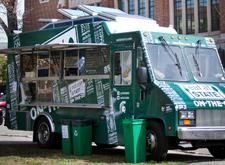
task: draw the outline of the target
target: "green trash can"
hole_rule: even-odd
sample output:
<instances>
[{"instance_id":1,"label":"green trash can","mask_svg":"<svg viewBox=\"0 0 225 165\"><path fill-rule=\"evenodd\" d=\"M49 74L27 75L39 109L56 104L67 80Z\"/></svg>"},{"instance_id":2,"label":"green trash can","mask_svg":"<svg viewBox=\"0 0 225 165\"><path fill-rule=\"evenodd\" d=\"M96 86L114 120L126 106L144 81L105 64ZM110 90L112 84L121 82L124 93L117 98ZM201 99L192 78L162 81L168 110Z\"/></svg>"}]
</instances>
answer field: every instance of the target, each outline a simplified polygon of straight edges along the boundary
<instances>
[{"instance_id":1,"label":"green trash can","mask_svg":"<svg viewBox=\"0 0 225 165\"><path fill-rule=\"evenodd\" d=\"M143 119L124 119L123 122L124 139L125 149L125 158L128 163L135 163L144 162L146 159L146 135L145 120Z\"/></svg>"},{"instance_id":2,"label":"green trash can","mask_svg":"<svg viewBox=\"0 0 225 165\"><path fill-rule=\"evenodd\" d=\"M73 150L73 154L77 156L91 155L92 151L92 123L90 120L82 119L75 119L77 120L72 120L72 136Z\"/></svg>"},{"instance_id":3,"label":"green trash can","mask_svg":"<svg viewBox=\"0 0 225 165\"><path fill-rule=\"evenodd\" d=\"M62 150L63 154L69 155L67 154L72 154L72 142L71 131L71 127L70 120L63 120L61 121L61 125L62 141Z\"/></svg>"}]
</instances>

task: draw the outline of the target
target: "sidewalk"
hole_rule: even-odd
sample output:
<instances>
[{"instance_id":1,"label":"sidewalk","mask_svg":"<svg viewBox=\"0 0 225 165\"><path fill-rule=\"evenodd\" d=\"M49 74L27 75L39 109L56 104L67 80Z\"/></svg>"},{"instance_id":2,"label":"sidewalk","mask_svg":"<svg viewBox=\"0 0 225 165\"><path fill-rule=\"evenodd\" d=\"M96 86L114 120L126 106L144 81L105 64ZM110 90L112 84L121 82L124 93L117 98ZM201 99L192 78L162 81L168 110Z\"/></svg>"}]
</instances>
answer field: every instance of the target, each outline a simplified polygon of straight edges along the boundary
<instances>
[{"instance_id":1,"label":"sidewalk","mask_svg":"<svg viewBox=\"0 0 225 165\"><path fill-rule=\"evenodd\" d=\"M33 132L31 131L22 131L14 130L10 130L6 127L2 125L0 127L0 142L5 141L32 141L33 136Z\"/></svg>"}]
</instances>

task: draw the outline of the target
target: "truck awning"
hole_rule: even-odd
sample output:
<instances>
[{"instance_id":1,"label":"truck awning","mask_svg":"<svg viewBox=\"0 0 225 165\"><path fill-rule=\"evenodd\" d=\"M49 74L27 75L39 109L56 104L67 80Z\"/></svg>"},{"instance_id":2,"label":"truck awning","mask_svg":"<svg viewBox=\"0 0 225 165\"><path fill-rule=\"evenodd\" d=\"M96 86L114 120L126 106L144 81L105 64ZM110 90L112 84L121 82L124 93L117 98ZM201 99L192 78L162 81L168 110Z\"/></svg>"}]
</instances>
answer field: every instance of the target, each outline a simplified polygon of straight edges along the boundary
<instances>
[{"instance_id":1,"label":"truck awning","mask_svg":"<svg viewBox=\"0 0 225 165\"><path fill-rule=\"evenodd\" d=\"M5 54L19 54L25 52L29 52L41 50L59 50L76 49L93 48L108 46L107 44L101 43L64 43L57 43L59 44L54 44L40 45L28 46L15 48L3 49L0 50L0 53Z\"/></svg>"}]
</instances>

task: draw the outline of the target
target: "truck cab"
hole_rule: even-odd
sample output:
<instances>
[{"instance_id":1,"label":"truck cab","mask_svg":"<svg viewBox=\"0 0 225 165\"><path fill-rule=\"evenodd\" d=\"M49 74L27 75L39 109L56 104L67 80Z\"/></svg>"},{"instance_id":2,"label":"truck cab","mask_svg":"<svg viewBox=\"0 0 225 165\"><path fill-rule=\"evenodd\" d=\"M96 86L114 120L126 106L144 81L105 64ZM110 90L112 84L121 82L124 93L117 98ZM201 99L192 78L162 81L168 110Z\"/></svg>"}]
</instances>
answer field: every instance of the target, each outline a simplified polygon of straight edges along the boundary
<instances>
[{"instance_id":1,"label":"truck cab","mask_svg":"<svg viewBox=\"0 0 225 165\"><path fill-rule=\"evenodd\" d=\"M161 150L163 158L163 149L167 147L165 141L168 141L169 147L174 148L175 146L179 147L179 142L184 141L191 143L193 148L203 147L207 147L212 155L216 158L224 158L224 133L225 129L224 110L224 86L225 79L223 70L213 38L186 35L155 33L143 33L143 40L148 41L143 45L146 51L145 56L146 67L140 71L142 75L148 79L139 84L146 86L141 91L145 93L145 98L139 108L146 113L142 118L148 116L149 126L149 133L147 143L151 146L157 142L157 138L164 142L158 142L160 146L158 154ZM158 132L161 128L165 129L163 133ZM153 128L150 124L154 121ZM143 77L138 79L143 79Z\"/></svg>"}]
</instances>

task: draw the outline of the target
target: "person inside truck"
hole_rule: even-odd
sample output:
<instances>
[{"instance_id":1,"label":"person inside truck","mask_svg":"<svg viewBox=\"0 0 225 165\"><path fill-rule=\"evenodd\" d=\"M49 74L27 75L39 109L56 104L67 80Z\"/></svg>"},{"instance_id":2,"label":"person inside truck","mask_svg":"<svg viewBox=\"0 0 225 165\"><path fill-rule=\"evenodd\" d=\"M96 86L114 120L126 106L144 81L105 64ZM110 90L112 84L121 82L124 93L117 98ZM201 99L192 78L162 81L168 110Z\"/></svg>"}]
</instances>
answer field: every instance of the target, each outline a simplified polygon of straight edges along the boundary
<instances>
[{"instance_id":1,"label":"person inside truck","mask_svg":"<svg viewBox=\"0 0 225 165\"><path fill-rule=\"evenodd\" d=\"M123 74L122 78L123 84L127 84L126 85L131 83L131 65L127 66L126 66L123 71L122 76Z\"/></svg>"}]
</instances>

